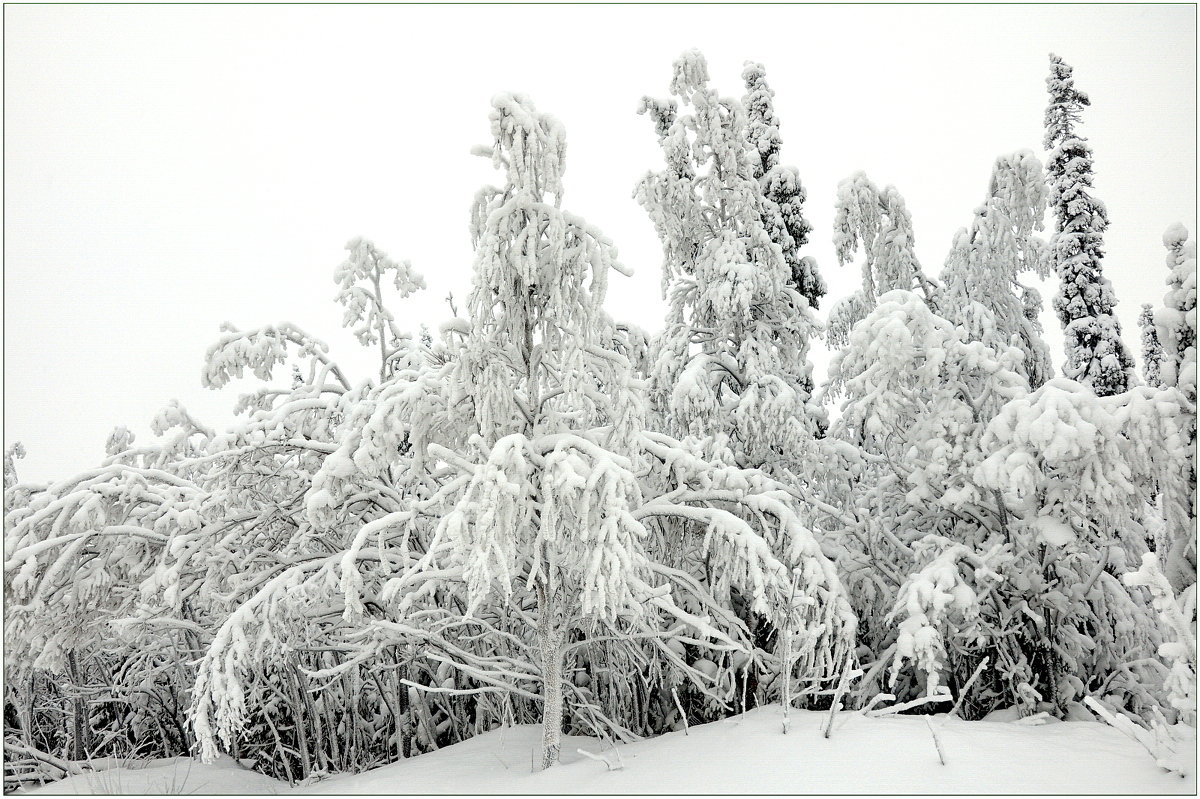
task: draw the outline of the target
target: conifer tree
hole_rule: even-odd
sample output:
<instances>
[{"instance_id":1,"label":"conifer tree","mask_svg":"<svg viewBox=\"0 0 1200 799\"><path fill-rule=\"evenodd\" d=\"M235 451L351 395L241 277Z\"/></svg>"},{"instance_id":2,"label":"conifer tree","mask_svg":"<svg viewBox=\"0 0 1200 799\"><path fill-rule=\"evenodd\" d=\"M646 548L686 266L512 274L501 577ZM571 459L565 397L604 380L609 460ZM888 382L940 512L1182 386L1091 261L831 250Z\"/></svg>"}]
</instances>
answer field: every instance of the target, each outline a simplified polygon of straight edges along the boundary
<instances>
[{"instance_id":1,"label":"conifer tree","mask_svg":"<svg viewBox=\"0 0 1200 799\"><path fill-rule=\"evenodd\" d=\"M802 190L777 163L778 140L767 89L752 68L755 129L750 130L743 105L711 88L705 57L695 50L684 53L673 65L672 100L643 99L641 111L652 116L667 163L664 170L646 175L639 184L636 195L653 220L664 249L664 291L670 302L667 324L659 339L651 386L653 399L675 431L727 443L739 466L795 469L806 444L824 425L823 414L811 400L812 384L809 342L821 328L804 294L793 283L793 264L773 236L762 209L781 208L767 197L763 186L772 181L788 204L773 232L795 244L793 234L806 235L797 210ZM810 293L818 289L810 275L805 285Z\"/></svg>"},{"instance_id":2,"label":"conifer tree","mask_svg":"<svg viewBox=\"0 0 1200 799\"><path fill-rule=\"evenodd\" d=\"M1117 302L1111 285L1102 273L1103 234L1108 225L1106 207L1089 193L1093 181L1092 148L1074 129L1080 121L1082 108L1091 104L1087 94L1075 88L1071 67L1052 54L1050 76L1046 79L1050 101L1045 113L1044 145L1048 155L1050 202L1056 215L1056 230L1047 252L1060 281L1059 292L1052 303L1064 329L1066 357L1063 367L1064 376L1089 386L1100 397L1126 392L1134 383L1133 362L1122 341L1120 325L1113 310Z\"/></svg>"},{"instance_id":3,"label":"conifer tree","mask_svg":"<svg viewBox=\"0 0 1200 799\"><path fill-rule=\"evenodd\" d=\"M1176 389L1180 408L1179 426L1190 453L1187 466L1187 499L1188 521L1176 537L1182 551L1166 559L1165 566L1173 585L1180 590L1195 580L1196 564L1195 514L1196 470L1196 443L1197 363L1196 333L1197 317L1196 290L1197 275L1196 244L1183 225L1176 223L1164 231L1163 242L1167 249L1168 291L1164 297L1164 306L1154 312L1154 330L1161 345L1160 381L1163 387Z\"/></svg>"},{"instance_id":4,"label":"conifer tree","mask_svg":"<svg viewBox=\"0 0 1200 799\"><path fill-rule=\"evenodd\" d=\"M748 116L747 132L754 177L759 181L764 196L763 217L772 240L780 246L791 273L791 285L805 297L813 309L819 308L819 300L826 292L826 286L818 271L815 259L809 256L800 256L799 251L807 242L812 226L804 217L802 211L806 193L795 167L780 165L781 137L773 103L774 92L767 83L763 64L746 61L742 75L747 92L742 101Z\"/></svg>"},{"instance_id":5,"label":"conifer tree","mask_svg":"<svg viewBox=\"0 0 1200 799\"><path fill-rule=\"evenodd\" d=\"M1163 386L1161 372L1163 360L1165 355L1154 320L1153 306L1148 303L1144 303L1138 318L1138 323L1141 330L1143 362L1143 372L1147 385L1157 387Z\"/></svg>"},{"instance_id":6,"label":"conifer tree","mask_svg":"<svg viewBox=\"0 0 1200 799\"><path fill-rule=\"evenodd\" d=\"M1162 384L1178 388L1192 403L1193 415L1196 396L1196 245L1184 226L1175 223L1163 234L1163 241L1167 251L1166 265L1169 271L1167 282L1169 289L1164 298L1164 308L1156 312L1154 316L1157 333L1163 349ZM1190 435L1194 441L1194 418Z\"/></svg>"}]
</instances>

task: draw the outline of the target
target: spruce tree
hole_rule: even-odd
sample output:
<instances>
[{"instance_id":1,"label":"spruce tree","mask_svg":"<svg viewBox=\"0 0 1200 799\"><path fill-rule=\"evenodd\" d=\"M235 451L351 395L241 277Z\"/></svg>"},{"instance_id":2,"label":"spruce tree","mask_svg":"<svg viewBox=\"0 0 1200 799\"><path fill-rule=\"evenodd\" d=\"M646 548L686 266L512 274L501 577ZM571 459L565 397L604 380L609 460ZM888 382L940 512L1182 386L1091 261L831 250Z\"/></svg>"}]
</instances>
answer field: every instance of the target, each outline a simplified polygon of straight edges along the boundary
<instances>
[{"instance_id":1,"label":"spruce tree","mask_svg":"<svg viewBox=\"0 0 1200 799\"><path fill-rule=\"evenodd\" d=\"M1153 306L1148 303L1144 303L1138 318L1138 323L1141 330L1143 358L1143 373L1147 384L1156 387L1162 386L1161 371L1164 353L1154 321Z\"/></svg>"},{"instance_id":2,"label":"spruce tree","mask_svg":"<svg viewBox=\"0 0 1200 799\"><path fill-rule=\"evenodd\" d=\"M807 299L813 309L819 308L819 300L828 290L818 271L815 258L799 255L800 248L807 243L812 226L804 217L802 211L806 193L795 167L780 165L781 138L773 104L774 91L767 84L764 66L760 63L746 61L742 75L747 91L742 101L747 113L747 138L750 152L749 156L754 176L759 182L763 195L763 221L772 240L780 246L791 275L790 284Z\"/></svg>"},{"instance_id":3,"label":"spruce tree","mask_svg":"<svg viewBox=\"0 0 1200 799\"><path fill-rule=\"evenodd\" d=\"M1056 231L1047 253L1060 279L1060 289L1052 304L1064 328L1066 357L1063 375L1089 386L1098 396L1109 396L1127 391L1134 382L1133 362L1121 338L1121 329L1112 309L1118 304L1110 284L1102 274L1103 234L1109 224L1104 204L1089 193L1093 180L1092 151L1084 138L1075 134L1075 125L1080 121L1082 108L1090 104L1087 94L1075 88L1071 67L1051 54L1051 74L1046 81L1051 101L1046 109L1044 146L1048 153L1050 201L1056 215Z\"/></svg>"},{"instance_id":4,"label":"spruce tree","mask_svg":"<svg viewBox=\"0 0 1200 799\"><path fill-rule=\"evenodd\" d=\"M1183 225L1176 223L1163 232L1163 242L1167 250L1166 265L1169 271L1167 279L1168 291L1164 297L1164 306L1154 312L1154 331L1161 344L1160 380L1163 388L1176 390L1181 407L1178 422L1189 456L1186 467L1188 520L1177 540L1176 551L1166 559L1166 570L1173 585L1181 590L1195 581L1196 566L1195 531L1197 364L1196 335L1197 312L1196 307L1196 243Z\"/></svg>"},{"instance_id":5,"label":"spruce tree","mask_svg":"<svg viewBox=\"0 0 1200 799\"><path fill-rule=\"evenodd\" d=\"M1196 244L1184 226L1175 223L1163 234L1163 242L1168 251L1166 261L1169 272L1167 281L1169 290L1164 299L1164 308L1155 313L1156 332L1163 345L1163 359L1162 376L1164 385L1178 388L1194 404L1196 396Z\"/></svg>"},{"instance_id":6,"label":"spruce tree","mask_svg":"<svg viewBox=\"0 0 1200 799\"><path fill-rule=\"evenodd\" d=\"M738 100L721 96L711 87L704 55L692 49L675 62L671 90L678 100L643 99L641 110L654 120L667 168L644 176L635 194L654 222L664 249L664 292L671 302L666 326L656 343L657 356L651 379L652 398L671 429L682 434L706 437L729 450L739 466L767 469L775 474L802 469L806 444L821 433L826 420L812 399L812 366L808 359L809 341L821 331L808 299L793 284L793 270L762 212L773 205L756 176L778 175L777 139L762 131L771 127L770 105L756 99L759 133L750 133L747 114Z\"/></svg>"}]
</instances>

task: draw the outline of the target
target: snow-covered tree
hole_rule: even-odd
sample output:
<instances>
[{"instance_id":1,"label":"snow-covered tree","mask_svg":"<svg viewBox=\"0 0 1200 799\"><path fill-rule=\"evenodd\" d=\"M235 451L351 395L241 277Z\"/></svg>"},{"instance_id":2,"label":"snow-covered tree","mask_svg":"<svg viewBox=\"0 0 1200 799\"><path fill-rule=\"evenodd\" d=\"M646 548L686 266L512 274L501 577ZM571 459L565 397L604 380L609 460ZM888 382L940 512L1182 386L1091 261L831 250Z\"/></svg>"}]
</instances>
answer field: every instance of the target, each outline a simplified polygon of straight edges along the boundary
<instances>
[{"instance_id":1,"label":"snow-covered tree","mask_svg":"<svg viewBox=\"0 0 1200 799\"><path fill-rule=\"evenodd\" d=\"M402 298L425 287L423 278L413 271L409 262L397 264L376 248L373 243L360 237L349 242L346 247L351 256L336 270L334 277L339 286L337 301L346 307L344 326L355 325L353 332L363 345L379 344L380 350L380 382L397 369L400 361L411 356L412 349L411 336L397 329L394 318L384 305L381 282L392 272L392 284Z\"/></svg>"},{"instance_id":2,"label":"snow-covered tree","mask_svg":"<svg viewBox=\"0 0 1200 799\"><path fill-rule=\"evenodd\" d=\"M834 304L829 311L828 342L833 347L845 346L852 328L873 309L879 296L897 289L911 291L919 289L931 306L936 304L936 283L925 276L915 255L911 216L902 197L893 185L881 191L862 171L840 182L835 205L834 243L840 266L851 262L860 246L865 256L861 269L863 278L862 288Z\"/></svg>"},{"instance_id":3,"label":"snow-covered tree","mask_svg":"<svg viewBox=\"0 0 1200 799\"><path fill-rule=\"evenodd\" d=\"M1141 330L1143 365L1143 372L1147 385L1157 387L1163 386L1161 371L1165 355L1154 320L1153 306L1148 303L1144 303L1138 318L1138 324Z\"/></svg>"},{"instance_id":4,"label":"snow-covered tree","mask_svg":"<svg viewBox=\"0 0 1200 799\"><path fill-rule=\"evenodd\" d=\"M18 481L17 472L15 464L15 460L25 457L26 452L21 442L16 442L5 449L4 466L4 489L7 490L17 485Z\"/></svg>"},{"instance_id":5,"label":"snow-covered tree","mask_svg":"<svg viewBox=\"0 0 1200 799\"><path fill-rule=\"evenodd\" d=\"M970 229L959 229L940 278L939 309L947 318L968 329L970 337L998 347L1017 346L1025 354L1018 370L1035 390L1053 375L1049 351L1040 334L1041 298L1034 288L1022 285L1017 278L1022 272L1033 271L1039 278L1048 276L1042 254L1043 244L1033 233L1041 229L1046 203L1045 185L1040 162L1027 150L999 157L994 164L986 202L976 210ZM987 330L980 327L984 317L975 311L976 303L989 311L995 326Z\"/></svg>"},{"instance_id":6,"label":"snow-covered tree","mask_svg":"<svg viewBox=\"0 0 1200 799\"><path fill-rule=\"evenodd\" d=\"M900 590L918 591L913 596L927 597L927 592L904 588L932 561L947 562L938 546L964 545L977 562L993 534L1002 530L1004 511L973 477L982 456L981 443L987 423L1005 403L1029 390L1018 370L1022 352L1008 345L998 350L966 336L966 330L937 315L921 297L910 291L896 290L880 296L877 306L853 329L846 346L833 361L828 397L842 396L841 413L830 434L838 444L829 457L827 502L852 509L855 518L842 529L846 553L838 562L851 573L846 577L858 614L864 621L860 640L875 654L874 668L868 667L864 687L876 683L885 666L906 650L885 617L909 602ZM918 545L930 535L941 545Z\"/></svg>"},{"instance_id":7,"label":"snow-covered tree","mask_svg":"<svg viewBox=\"0 0 1200 799\"><path fill-rule=\"evenodd\" d=\"M1159 379L1162 387L1175 389L1180 406L1179 427L1188 445L1187 464L1187 495L1188 523L1175 537L1188 536L1187 530L1194 531L1196 514L1196 386L1197 378L1196 317L1196 245L1182 225L1177 223L1168 228L1162 239L1167 249L1168 291L1164 298L1164 306L1153 313L1153 328L1145 328L1144 336L1152 330L1160 346ZM1165 568L1177 590L1182 590L1195 575L1195 536L1178 540L1181 545L1190 540L1190 566L1181 566L1179 558L1166 560Z\"/></svg>"},{"instance_id":8,"label":"snow-covered tree","mask_svg":"<svg viewBox=\"0 0 1200 799\"><path fill-rule=\"evenodd\" d=\"M1059 290L1052 303L1064 329L1066 357L1062 375L1090 386L1100 397L1122 393L1135 383L1133 362L1122 341L1120 325L1113 312L1117 302L1111 284L1102 274L1103 234L1109 225L1105 205L1089 193L1093 182L1092 148L1074 129L1080 121L1082 108L1090 104L1087 94L1075 88L1071 67L1052 53L1050 75L1046 80L1050 101L1046 109L1044 146L1048 153L1050 200L1056 219L1055 233L1046 253L1059 279Z\"/></svg>"},{"instance_id":9,"label":"snow-covered tree","mask_svg":"<svg viewBox=\"0 0 1200 799\"><path fill-rule=\"evenodd\" d=\"M198 508L203 491L179 466L178 451L185 436L172 436L164 446L168 453L145 453L139 458L111 458L101 466L33 492L24 503L8 507L5 519L5 652L6 690L19 689L15 701L32 706L22 719L22 734L28 746L60 747L59 756L76 761L120 750L122 743L165 755L186 751L190 736L183 730L187 663L198 654L199 641L187 616L157 614L145 598L150 585L160 576L165 547L173 531L194 529L203 523ZM32 709L40 685L50 685L68 706L69 725L58 734ZM166 420L187 415L175 404L164 413ZM190 429L202 438L208 432Z\"/></svg>"},{"instance_id":10,"label":"snow-covered tree","mask_svg":"<svg viewBox=\"0 0 1200 799\"><path fill-rule=\"evenodd\" d=\"M747 93L741 100L747 114L747 131L753 175L760 183L764 200L762 204L764 222L773 241L780 246L791 274L791 285L807 299L811 308L819 309L819 300L826 292L826 285L818 271L816 261L810 256L801 256L799 251L806 243L813 226L802 216L806 193L795 167L779 165L781 142L778 119L774 110L774 92L767 83L764 66L760 63L746 61L742 75Z\"/></svg>"},{"instance_id":11,"label":"snow-covered tree","mask_svg":"<svg viewBox=\"0 0 1200 799\"><path fill-rule=\"evenodd\" d=\"M234 610L216 632L195 684L194 719L206 756L214 754L217 734L229 743L249 717L244 675L300 638L316 634L352 652L347 661L311 673L317 679L332 678L401 650L438 665L438 684L401 680L425 694L472 702L477 726L510 718L531 702L540 703L543 768L557 761L564 719L604 734L628 735L631 695L610 670L619 664L649 663L652 680L684 678L718 702L732 702L732 687L667 645L681 643L724 659L737 651L755 657L747 628L729 611L728 594L733 590L797 637L795 665L799 673L821 678L841 665L854 628L835 570L797 516L789 492L760 473L707 462L676 441L644 430L642 389L626 357L613 347L624 339L602 308L609 271L624 271L604 234L561 208L565 139L562 126L518 94L496 96L491 117L494 144L483 150L505 174L505 184L480 191L471 220L477 256L469 319L451 324L456 337L438 366L401 371L350 416L337 449L326 458L307 496L307 517L317 530L342 527L343 511L358 501L379 501L386 511L356 526L330 554L315 554L277 572ZM664 562L664 524L672 519L671 531L696 537L714 565L708 586ZM399 469L410 481L383 496L371 481ZM585 685L563 678L578 669L593 676ZM334 599L341 610L333 618L323 612Z\"/></svg>"},{"instance_id":12,"label":"snow-covered tree","mask_svg":"<svg viewBox=\"0 0 1200 799\"><path fill-rule=\"evenodd\" d=\"M793 173L778 166L768 90L754 69L754 129L748 129L746 112L737 100L721 96L710 86L706 61L698 51L687 51L673 65L672 100L643 99L641 110L653 118L668 166L662 171L646 175L638 185L636 196L653 220L664 249L664 292L670 303L666 326L659 339L650 389L657 405L678 432L725 442L740 466L799 470L808 442L824 424L820 409L810 401L812 386L809 341L821 331L809 303L793 281L794 233L804 235L798 218L800 193L793 193L785 210L763 192L771 180L781 189ZM772 236L782 236L791 223L790 246L782 247ZM816 284L808 277L804 289L814 292ZM771 218L784 224L773 231Z\"/></svg>"},{"instance_id":13,"label":"snow-covered tree","mask_svg":"<svg viewBox=\"0 0 1200 799\"><path fill-rule=\"evenodd\" d=\"M1196 357L1196 243L1181 224L1174 224L1163 234L1163 242L1167 249L1168 291L1164 298L1164 307L1154 313L1155 328L1163 351L1161 370L1162 385L1178 388L1191 405L1188 411L1191 415L1190 427L1187 431L1190 441L1195 441Z\"/></svg>"},{"instance_id":14,"label":"snow-covered tree","mask_svg":"<svg viewBox=\"0 0 1200 799\"><path fill-rule=\"evenodd\" d=\"M832 437L827 502L853 510L839 537L845 552L839 558L855 610L863 621L859 640L874 656L864 659L862 690L871 691L890 670L890 690L898 696L960 689L985 657L992 666L975 682L966 710L973 715L1016 704L1027 714L1046 709L1059 714L1091 692L1103 689L1114 704L1145 715L1164 700L1153 655L1159 639L1153 611L1143 596L1130 594L1112 574L1141 556L1156 536L1158 506L1171 531L1160 538L1163 550L1179 551L1183 492L1176 464L1182 453L1176 422L1178 403L1147 388L1104 399L1072 381L1052 380L1031 394L1020 371L1025 356L1019 347L980 342L968 327L938 316L913 292L888 293L854 330L831 370L831 394L845 397ZM991 312L979 305L984 330L996 328Z\"/></svg>"},{"instance_id":15,"label":"snow-covered tree","mask_svg":"<svg viewBox=\"0 0 1200 799\"><path fill-rule=\"evenodd\" d=\"M1060 707L1103 685L1115 704L1146 715L1162 700L1153 691L1156 664L1146 662L1162 639L1152 608L1143 596L1122 591L1111 574L1137 562L1146 554L1153 519L1146 515L1157 491L1176 530L1182 513L1182 478L1176 465L1184 450L1177 423L1178 405L1159 391L1143 388L1110 397L1099 397L1083 384L1057 378L1026 397L1009 402L989 425L983 444L986 458L977 470L979 483L998 492L1011 516L1009 527L1015 551L1038 565L1046 585L1029 607L1048 609L1052 623L1037 633L1048 651L1048 661L1030 663L1042 675L1037 696ZM1131 672L1123 664L1131 660L1140 664ZM1026 580L1037 581L1027 568Z\"/></svg>"}]
</instances>

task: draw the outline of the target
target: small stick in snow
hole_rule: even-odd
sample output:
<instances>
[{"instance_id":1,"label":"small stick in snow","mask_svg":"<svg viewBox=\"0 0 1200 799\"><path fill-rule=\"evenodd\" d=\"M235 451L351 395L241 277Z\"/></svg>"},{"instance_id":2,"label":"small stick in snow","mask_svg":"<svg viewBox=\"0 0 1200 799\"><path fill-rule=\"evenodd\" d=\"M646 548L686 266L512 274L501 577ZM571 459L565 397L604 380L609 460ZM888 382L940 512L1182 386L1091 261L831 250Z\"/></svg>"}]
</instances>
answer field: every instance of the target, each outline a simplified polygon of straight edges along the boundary
<instances>
[{"instance_id":1,"label":"small stick in snow","mask_svg":"<svg viewBox=\"0 0 1200 799\"><path fill-rule=\"evenodd\" d=\"M933 738L933 739L940 763L944 766L946 765L944 754L938 733L929 716L924 716L926 724Z\"/></svg>"},{"instance_id":2,"label":"small stick in snow","mask_svg":"<svg viewBox=\"0 0 1200 799\"><path fill-rule=\"evenodd\" d=\"M851 674L850 665L852 656L848 654L833 699L824 732L824 738L830 738L835 715L839 707L841 699L845 692Z\"/></svg>"},{"instance_id":3,"label":"small stick in snow","mask_svg":"<svg viewBox=\"0 0 1200 799\"><path fill-rule=\"evenodd\" d=\"M747 711L747 697L748 677L750 661L748 656L743 671L743 678L741 695L742 703L742 715L744 716Z\"/></svg>"},{"instance_id":4,"label":"small stick in snow","mask_svg":"<svg viewBox=\"0 0 1200 799\"><path fill-rule=\"evenodd\" d=\"M590 759L602 762L606 765L608 771L613 771L623 769L623 764L615 766L604 756L591 753L586 751L579 747L576 752Z\"/></svg>"},{"instance_id":5,"label":"small stick in snow","mask_svg":"<svg viewBox=\"0 0 1200 799\"><path fill-rule=\"evenodd\" d=\"M684 724L685 731L685 735L689 735L689 727L686 715L679 698L675 687L672 687L672 694L673 698Z\"/></svg>"},{"instance_id":6,"label":"small stick in snow","mask_svg":"<svg viewBox=\"0 0 1200 799\"><path fill-rule=\"evenodd\" d=\"M614 755L618 764L617 769L624 769L624 764L615 740L610 740L610 745Z\"/></svg>"},{"instance_id":7,"label":"small stick in snow","mask_svg":"<svg viewBox=\"0 0 1200 799\"><path fill-rule=\"evenodd\" d=\"M904 703L885 708L865 714L874 717L878 717L897 714L905 710L931 703L937 703L951 701L952 697L947 693L940 693L923 697Z\"/></svg>"}]
</instances>

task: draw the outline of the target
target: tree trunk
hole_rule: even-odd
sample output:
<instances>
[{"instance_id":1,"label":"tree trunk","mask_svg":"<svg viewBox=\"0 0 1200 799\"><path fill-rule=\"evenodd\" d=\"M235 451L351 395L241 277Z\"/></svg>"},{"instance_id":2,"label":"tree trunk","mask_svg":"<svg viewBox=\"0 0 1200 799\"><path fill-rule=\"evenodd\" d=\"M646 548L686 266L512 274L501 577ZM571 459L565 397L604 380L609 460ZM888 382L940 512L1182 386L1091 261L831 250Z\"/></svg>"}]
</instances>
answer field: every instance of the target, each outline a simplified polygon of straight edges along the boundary
<instances>
[{"instance_id":1,"label":"tree trunk","mask_svg":"<svg viewBox=\"0 0 1200 799\"><path fill-rule=\"evenodd\" d=\"M72 702L73 712L72 759L76 761L83 761L87 759L88 753L88 735L87 702L83 694L80 675L76 654L74 649L67 654L67 662L71 687L74 695Z\"/></svg>"},{"instance_id":2,"label":"tree trunk","mask_svg":"<svg viewBox=\"0 0 1200 799\"><path fill-rule=\"evenodd\" d=\"M408 671L406 666L396 673L395 679L397 680L398 718L400 741L401 757L406 759L411 757L411 730L412 724L409 703L409 687L399 680L408 678Z\"/></svg>"},{"instance_id":3,"label":"tree trunk","mask_svg":"<svg viewBox=\"0 0 1200 799\"><path fill-rule=\"evenodd\" d=\"M543 709L542 770L547 769L558 762L561 748L561 736L563 712L562 667L562 653L559 644L560 631L553 629L539 631L539 643L541 651L543 671Z\"/></svg>"},{"instance_id":4,"label":"tree trunk","mask_svg":"<svg viewBox=\"0 0 1200 799\"><path fill-rule=\"evenodd\" d=\"M782 730L783 734L788 734L790 725L791 695L791 678L792 634L789 626L783 632L783 648L780 679L782 679L781 690L783 709L783 721Z\"/></svg>"}]
</instances>

